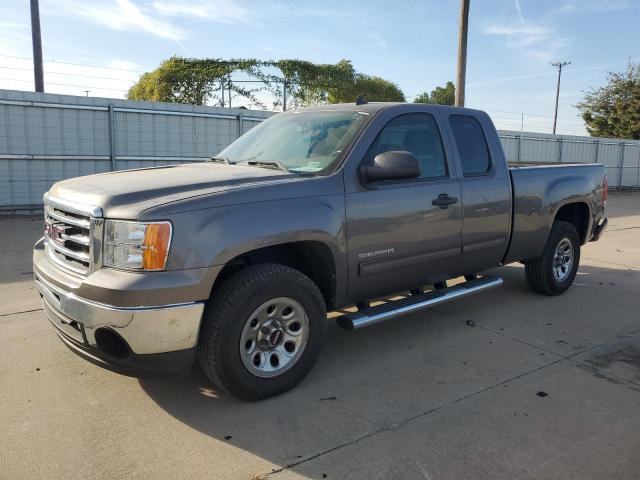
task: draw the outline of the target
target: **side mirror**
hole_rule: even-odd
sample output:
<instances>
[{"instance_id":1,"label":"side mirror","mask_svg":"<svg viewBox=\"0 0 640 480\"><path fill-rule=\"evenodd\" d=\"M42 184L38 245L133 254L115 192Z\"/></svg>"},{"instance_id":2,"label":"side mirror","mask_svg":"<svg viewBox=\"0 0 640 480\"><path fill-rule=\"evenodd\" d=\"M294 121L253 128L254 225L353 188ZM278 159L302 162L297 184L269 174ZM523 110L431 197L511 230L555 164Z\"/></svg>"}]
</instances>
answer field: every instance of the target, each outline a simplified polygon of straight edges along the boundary
<instances>
[{"instance_id":1,"label":"side mirror","mask_svg":"<svg viewBox=\"0 0 640 480\"><path fill-rule=\"evenodd\" d=\"M415 155L407 151L389 151L379 154L374 158L373 165L369 166L362 166L361 171L363 176L367 181L372 182L383 180L391 180L416 178L420 176L421 172L419 161Z\"/></svg>"}]
</instances>

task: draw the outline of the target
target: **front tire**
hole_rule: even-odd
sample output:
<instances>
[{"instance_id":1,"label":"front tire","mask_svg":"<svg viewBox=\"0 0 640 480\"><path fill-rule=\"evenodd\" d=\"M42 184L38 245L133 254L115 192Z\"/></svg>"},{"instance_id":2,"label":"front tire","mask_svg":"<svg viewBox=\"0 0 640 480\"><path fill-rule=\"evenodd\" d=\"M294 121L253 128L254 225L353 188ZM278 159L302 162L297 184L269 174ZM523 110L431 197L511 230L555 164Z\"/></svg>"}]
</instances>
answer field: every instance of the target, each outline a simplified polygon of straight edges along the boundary
<instances>
[{"instance_id":1,"label":"front tire","mask_svg":"<svg viewBox=\"0 0 640 480\"><path fill-rule=\"evenodd\" d=\"M311 369L320 352L326 325L326 308L322 294L312 280L297 270L280 264L260 264L245 268L225 281L206 306L199 343L199 360L203 369L212 382L234 396L246 400L259 400L285 392L299 383Z\"/></svg>"},{"instance_id":2,"label":"front tire","mask_svg":"<svg viewBox=\"0 0 640 480\"><path fill-rule=\"evenodd\" d=\"M527 282L532 291L549 296L561 295L572 285L579 266L580 256L580 238L576 229L572 224L562 221L554 221L546 244L541 256L525 262L525 272Z\"/></svg>"}]
</instances>

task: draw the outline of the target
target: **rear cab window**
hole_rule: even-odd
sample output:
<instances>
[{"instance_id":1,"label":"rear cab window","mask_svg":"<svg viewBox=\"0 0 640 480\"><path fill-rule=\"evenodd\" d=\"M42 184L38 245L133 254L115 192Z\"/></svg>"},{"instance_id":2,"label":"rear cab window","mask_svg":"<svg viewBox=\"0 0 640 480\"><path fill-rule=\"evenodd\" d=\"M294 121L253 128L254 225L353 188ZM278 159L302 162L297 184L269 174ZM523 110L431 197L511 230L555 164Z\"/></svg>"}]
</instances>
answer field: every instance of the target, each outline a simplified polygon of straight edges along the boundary
<instances>
[{"instance_id":1,"label":"rear cab window","mask_svg":"<svg viewBox=\"0 0 640 480\"><path fill-rule=\"evenodd\" d=\"M491 160L488 147L483 129L478 120L473 117L466 115L450 115L449 120L454 136L462 168L463 175L467 177L472 176L486 175L491 170Z\"/></svg>"}]
</instances>

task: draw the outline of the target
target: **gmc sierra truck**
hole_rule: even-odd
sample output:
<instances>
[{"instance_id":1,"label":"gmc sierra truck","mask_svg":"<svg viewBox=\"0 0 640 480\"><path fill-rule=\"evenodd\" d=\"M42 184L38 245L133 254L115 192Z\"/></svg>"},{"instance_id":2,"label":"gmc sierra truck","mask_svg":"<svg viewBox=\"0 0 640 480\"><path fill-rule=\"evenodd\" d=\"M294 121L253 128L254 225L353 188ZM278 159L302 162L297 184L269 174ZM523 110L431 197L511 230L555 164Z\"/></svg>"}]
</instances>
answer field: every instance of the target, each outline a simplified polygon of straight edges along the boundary
<instances>
[{"instance_id":1,"label":"gmc sierra truck","mask_svg":"<svg viewBox=\"0 0 640 480\"><path fill-rule=\"evenodd\" d=\"M417 104L357 103L288 111L265 120L207 162L99 174L58 182L44 195L45 211L44 237L36 243L33 257L35 281L47 316L61 340L74 352L106 368L134 375L174 370L183 372L197 362L215 385L247 401L265 398L292 388L308 373L319 354L329 311L355 305L358 309L338 318L339 325L351 331L501 285L500 277L479 275L485 270L515 262L524 262L527 283L536 294L560 295L572 285L579 263L581 245L598 239L606 226L607 179L602 164L586 164L509 167L494 125L486 113L470 109ZM380 303L373 300L404 292L402 299Z\"/></svg>"}]
</instances>

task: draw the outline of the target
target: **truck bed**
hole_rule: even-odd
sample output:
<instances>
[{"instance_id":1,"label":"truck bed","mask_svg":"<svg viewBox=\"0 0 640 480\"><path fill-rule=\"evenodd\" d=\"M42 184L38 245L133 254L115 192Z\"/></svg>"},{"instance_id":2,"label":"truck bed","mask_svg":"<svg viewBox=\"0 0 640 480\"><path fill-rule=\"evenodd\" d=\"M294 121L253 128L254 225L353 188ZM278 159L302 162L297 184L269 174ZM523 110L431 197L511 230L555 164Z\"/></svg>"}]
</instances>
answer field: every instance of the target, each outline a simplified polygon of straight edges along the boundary
<instances>
[{"instance_id":1,"label":"truck bed","mask_svg":"<svg viewBox=\"0 0 640 480\"><path fill-rule=\"evenodd\" d=\"M544 247L552 223L558 210L566 203L582 200L590 209L590 222L593 226L604 216L603 193L605 170L602 164L583 164L519 162L515 163L510 162L508 166L512 185L513 219L511 244L504 263L526 260L540 255Z\"/></svg>"}]
</instances>

